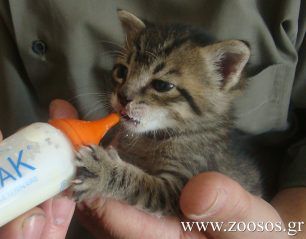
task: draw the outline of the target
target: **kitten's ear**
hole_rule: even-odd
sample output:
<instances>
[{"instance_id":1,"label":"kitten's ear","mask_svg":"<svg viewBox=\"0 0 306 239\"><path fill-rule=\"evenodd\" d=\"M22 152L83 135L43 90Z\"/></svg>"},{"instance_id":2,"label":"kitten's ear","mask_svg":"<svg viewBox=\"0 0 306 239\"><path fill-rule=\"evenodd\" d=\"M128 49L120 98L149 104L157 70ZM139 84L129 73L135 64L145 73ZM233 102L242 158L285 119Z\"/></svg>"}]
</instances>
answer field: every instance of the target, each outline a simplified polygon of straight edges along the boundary
<instances>
[{"instance_id":1,"label":"kitten's ear","mask_svg":"<svg viewBox=\"0 0 306 239\"><path fill-rule=\"evenodd\" d=\"M234 87L239 81L243 70L250 56L250 50L248 46L245 42L237 40L229 40L210 45L202 49L202 53L209 67L209 70L212 70L214 76L219 82L221 89L227 91Z\"/></svg>"},{"instance_id":2,"label":"kitten's ear","mask_svg":"<svg viewBox=\"0 0 306 239\"><path fill-rule=\"evenodd\" d=\"M117 12L119 19L121 22L123 28L126 33L129 40L133 40L138 33L142 31L145 27L145 26L144 22L130 12L124 10L118 9Z\"/></svg>"}]
</instances>

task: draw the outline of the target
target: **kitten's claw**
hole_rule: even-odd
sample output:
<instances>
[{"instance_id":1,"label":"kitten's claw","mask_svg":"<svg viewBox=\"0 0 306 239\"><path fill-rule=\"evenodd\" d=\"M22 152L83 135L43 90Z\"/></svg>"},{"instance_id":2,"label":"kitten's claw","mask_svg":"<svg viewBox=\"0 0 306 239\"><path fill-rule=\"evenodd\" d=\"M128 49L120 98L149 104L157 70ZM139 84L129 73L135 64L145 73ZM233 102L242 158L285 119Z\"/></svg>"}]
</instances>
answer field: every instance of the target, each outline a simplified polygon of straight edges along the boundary
<instances>
[{"instance_id":1,"label":"kitten's claw","mask_svg":"<svg viewBox=\"0 0 306 239\"><path fill-rule=\"evenodd\" d=\"M79 179L73 179L75 180L71 180L71 184L73 184L78 185L83 183L83 180Z\"/></svg>"},{"instance_id":2,"label":"kitten's claw","mask_svg":"<svg viewBox=\"0 0 306 239\"><path fill-rule=\"evenodd\" d=\"M89 146L85 146L80 148L80 149L76 154L77 159L76 162L77 169L76 176L74 180L72 180L72 188L74 192L73 198L77 201L81 201L85 199L85 198L89 198L95 196L100 193L103 186L103 175L105 174L104 170L106 170L105 161L110 159L108 152L101 147L96 145L91 145Z\"/></svg>"}]
</instances>

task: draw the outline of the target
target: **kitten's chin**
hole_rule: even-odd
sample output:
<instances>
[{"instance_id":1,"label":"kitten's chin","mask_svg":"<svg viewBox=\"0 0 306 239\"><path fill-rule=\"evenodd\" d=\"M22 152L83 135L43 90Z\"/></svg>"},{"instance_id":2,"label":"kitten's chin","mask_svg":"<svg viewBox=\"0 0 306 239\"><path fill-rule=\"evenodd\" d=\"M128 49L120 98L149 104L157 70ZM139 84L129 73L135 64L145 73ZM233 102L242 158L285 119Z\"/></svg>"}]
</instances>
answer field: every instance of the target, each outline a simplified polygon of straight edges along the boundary
<instances>
[{"instance_id":1,"label":"kitten's chin","mask_svg":"<svg viewBox=\"0 0 306 239\"><path fill-rule=\"evenodd\" d=\"M141 122L137 120L128 119L121 117L121 120L122 124L126 130L137 133L141 133L143 131L143 127L141 126Z\"/></svg>"},{"instance_id":2,"label":"kitten's chin","mask_svg":"<svg viewBox=\"0 0 306 239\"><path fill-rule=\"evenodd\" d=\"M142 134L160 130L162 130L161 126L161 122L152 120L148 121L144 120L143 121L139 120L137 120L122 118L121 116L121 120L122 124L126 130L132 132L130 133Z\"/></svg>"},{"instance_id":3,"label":"kitten's chin","mask_svg":"<svg viewBox=\"0 0 306 239\"><path fill-rule=\"evenodd\" d=\"M122 119L121 121L123 125L126 130L131 132L132 133L138 133L140 134L145 133L151 131L152 131L152 127L148 126L148 124L144 124L143 122L136 120L137 121L131 120ZM153 130L155 130L154 128Z\"/></svg>"}]
</instances>

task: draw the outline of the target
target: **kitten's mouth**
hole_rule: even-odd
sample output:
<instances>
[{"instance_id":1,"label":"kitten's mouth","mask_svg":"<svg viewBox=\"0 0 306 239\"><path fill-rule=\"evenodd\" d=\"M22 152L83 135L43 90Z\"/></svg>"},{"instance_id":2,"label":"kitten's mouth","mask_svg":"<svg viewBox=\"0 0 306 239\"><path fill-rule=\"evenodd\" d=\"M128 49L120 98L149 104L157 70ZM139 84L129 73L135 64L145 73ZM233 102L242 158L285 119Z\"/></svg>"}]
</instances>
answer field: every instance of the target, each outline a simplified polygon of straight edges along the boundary
<instances>
[{"instance_id":1,"label":"kitten's mouth","mask_svg":"<svg viewBox=\"0 0 306 239\"><path fill-rule=\"evenodd\" d=\"M120 112L121 118L125 120L127 122L132 123L136 126L140 124L140 121L138 119L134 118L129 115L128 114L125 110L121 110Z\"/></svg>"}]
</instances>

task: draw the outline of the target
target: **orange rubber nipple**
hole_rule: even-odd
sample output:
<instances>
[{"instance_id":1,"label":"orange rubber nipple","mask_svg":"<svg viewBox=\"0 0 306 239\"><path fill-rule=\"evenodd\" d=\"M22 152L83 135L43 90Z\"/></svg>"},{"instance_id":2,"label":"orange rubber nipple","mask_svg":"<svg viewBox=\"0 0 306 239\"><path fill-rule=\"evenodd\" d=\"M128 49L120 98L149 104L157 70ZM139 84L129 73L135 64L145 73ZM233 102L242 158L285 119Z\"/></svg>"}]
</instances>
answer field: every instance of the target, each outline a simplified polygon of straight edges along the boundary
<instances>
[{"instance_id":1,"label":"orange rubber nipple","mask_svg":"<svg viewBox=\"0 0 306 239\"><path fill-rule=\"evenodd\" d=\"M49 121L49 124L60 130L68 137L76 149L83 145L95 144L99 144L100 141L109 129L119 122L119 117L116 113L112 113L106 117L96 121L85 121L74 119L53 119Z\"/></svg>"}]
</instances>

